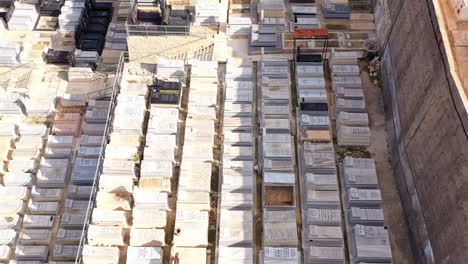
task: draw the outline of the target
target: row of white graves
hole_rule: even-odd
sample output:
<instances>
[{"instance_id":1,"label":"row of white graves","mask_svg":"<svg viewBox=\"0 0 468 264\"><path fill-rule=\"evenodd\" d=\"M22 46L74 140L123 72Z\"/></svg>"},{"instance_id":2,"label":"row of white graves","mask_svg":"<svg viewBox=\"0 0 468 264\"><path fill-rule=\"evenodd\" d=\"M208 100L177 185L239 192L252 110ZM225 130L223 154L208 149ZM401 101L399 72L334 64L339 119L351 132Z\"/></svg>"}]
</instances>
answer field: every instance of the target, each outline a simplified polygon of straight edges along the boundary
<instances>
[{"instance_id":1,"label":"row of white graves","mask_svg":"<svg viewBox=\"0 0 468 264\"><path fill-rule=\"evenodd\" d=\"M85 0L66 0L61 8L61 12L58 19L59 26L61 30L66 31L75 32L76 28L82 21L81 21L85 7Z\"/></svg>"},{"instance_id":2,"label":"row of white graves","mask_svg":"<svg viewBox=\"0 0 468 264\"><path fill-rule=\"evenodd\" d=\"M215 124L217 117L218 65L217 61L192 61L191 76L183 151L181 163L177 196L177 208L174 233L174 241L175 251L178 256L180 263L204 263L206 259L206 248L208 244L208 236L209 214L211 208L209 192L210 192L213 157L213 146L216 135ZM195 254L189 252L197 252Z\"/></svg>"},{"instance_id":3,"label":"row of white graves","mask_svg":"<svg viewBox=\"0 0 468 264\"><path fill-rule=\"evenodd\" d=\"M298 240L296 216L296 175L294 171L295 163L295 156L294 139L291 132L291 106L290 87L289 64L287 60L263 60L258 63L258 81L260 93L258 102L260 110L259 120L261 133L260 156L262 167L262 179L263 237L262 263L268 263L272 261L283 261L286 254L290 263L300 263L300 258L297 248L300 244ZM282 252L276 256L270 252Z\"/></svg>"},{"instance_id":4,"label":"row of white graves","mask_svg":"<svg viewBox=\"0 0 468 264\"><path fill-rule=\"evenodd\" d=\"M248 263L253 263L253 207L254 172L253 167L255 148L255 142L253 138L253 77L252 62L247 60L227 58L224 94L222 133L223 142L222 149L222 165L220 169L220 187L221 197L220 201L219 232L217 263L221 264Z\"/></svg>"},{"instance_id":5,"label":"row of white graves","mask_svg":"<svg viewBox=\"0 0 468 264\"><path fill-rule=\"evenodd\" d=\"M102 167L102 173L99 177L99 188L97 193L91 221L87 231L87 242L82 251L82 263L119 263L121 255L129 257L132 253L131 247L121 247L127 245L133 205L141 200L136 198L138 190L134 186L138 179L134 163L139 162L141 141L143 134L143 124L147 108L146 103L147 88L137 93L128 88L125 79L121 84L120 92L116 99L116 103L109 142L106 147ZM100 106L104 109L109 109L109 102L102 102L96 101L91 111L87 113L89 126L100 125L107 112L99 110Z\"/></svg>"},{"instance_id":6,"label":"row of white graves","mask_svg":"<svg viewBox=\"0 0 468 264\"><path fill-rule=\"evenodd\" d=\"M41 162L41 171L45 172L40 180L38 173L38 188L33 190L33 194L37 200L37 210L45 211L45 204L50 206L55 203L59 203L59 210L55 215L57 222L56 236L52 236L52 242L44 242L44 245L53 244L49 259L56 261L74 261L78 253L78 246L85 223L86 211L90 197L89 191L77 198L75 194L78 190L78 186L69 183L76 177L76 173L83 169L76 164L81 163L80 158L75 155L77 141L81 135L82 127L82 115L79 113L62 113L56 113L52 128L52 135L48 137L44 158ZM35 233L35 231L30 234L32 242L46 238L48 234L44 231ZM44 203L42 210L40 203ZM72 179L70 182L70 174L72 174ZM46 176L53 172L52 176Z\"/></svg>"},{"instance_id":7,"label":"row of white graves","mask_svg":"<svg viewBox=\"0 0 468 264\"><path fill-rule=\"evenodd\" d=\"M296 63L295 71L298 90L298 97L299 105L297 115L297 132L299 144L299 169L301 185L302 219L303 227L302 234L304 253L305 263L345 263L343 232L341 225L342 220L340 202L339 187L335 163L334 150L330 128L330 122L322 61L302 61Z\"/></svg>"},{"instance_id":8,"label":"row of white graves","mask_svg":"<svg viewBox=\"0 0 468 264\"><path fill-rule=\"evenodd\" d=\"M368 146L370 143L370 131L368 122L368 116L366 112L365 105L364 95L362 87L362 81L360 77L360 70L358 64L358 59L361 53L355 52L343 52L333 51L330 65L331 70L333 90L335 95L335 111L337 122L337 142L339 146Z\"/></svg>"},{"instance_id":9,"label":"row of white graves","mask_svg":"<svg viewBox=\"0 0 468 264\"><path fill-rule=\"evenodd\" d=\"M388 232L384 224L384 213L381 204L381 193L379 189L375 163L374 159L358 158L353 158L348 156L344 158L340 165L341 167L341 181L343 185L346 199L344 208L345 212L346 225L348 236L348 242L350 261L354 264L366 262L392 263L392 256Z\"/></svg>"},{"instance_id":10,"label":"row of white graves","mask_svg":"<svg viewBox=\"0 0 468 264\"><path fill-rule=\"evenodd\" d=\"M56 215L58 208L58 202L40 202L35 199L39 187L37 183L40 177L45 174L44 160L42 156L44 145L50 130L44 125L29 125L22 123L16 125L11 124L5 125L2 131L2 137L9 140L10 146L15 146L8 156L2 158L8 162L3 177L3 184L0 188L2 199L0 203L0 212L1 218L0 223L0 261L7 262L11 259L17 260L46 261L49 253L48 245L51 237L51 230L56 227ZM41 232L38 243L28 243L34 234ZM52 177L54 172L46 174Z\"/></svg>"}]
</instances>

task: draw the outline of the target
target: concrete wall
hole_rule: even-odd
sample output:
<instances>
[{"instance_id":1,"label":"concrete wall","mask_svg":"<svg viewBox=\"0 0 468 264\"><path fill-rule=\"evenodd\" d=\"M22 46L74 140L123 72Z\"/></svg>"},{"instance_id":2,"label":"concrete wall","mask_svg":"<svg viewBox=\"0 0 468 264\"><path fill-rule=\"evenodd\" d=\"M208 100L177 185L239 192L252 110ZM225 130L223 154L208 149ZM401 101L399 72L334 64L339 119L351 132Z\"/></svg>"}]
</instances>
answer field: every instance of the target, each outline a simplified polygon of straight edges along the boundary
<instances>
[{"instance_id":1,"label":"concrete wall","mask_svg":"<svg viewBox=\"0 0 468 264\"><path fill-rule=\"evenodd\" d=\"M386 119L392 161L399 190L411 234L412 249L417 263L467 263L468 259L468 140L467 136L468 120L467 111L463 106L459 93L446 67L447 63L443 49L439 50L438 40L440 36L437 25L432 25L431 16L436 21L431 0L379 0L376 9L376 21L380 34L379 39L382 46L382 71Z\"/></svg>"}]
</instances>

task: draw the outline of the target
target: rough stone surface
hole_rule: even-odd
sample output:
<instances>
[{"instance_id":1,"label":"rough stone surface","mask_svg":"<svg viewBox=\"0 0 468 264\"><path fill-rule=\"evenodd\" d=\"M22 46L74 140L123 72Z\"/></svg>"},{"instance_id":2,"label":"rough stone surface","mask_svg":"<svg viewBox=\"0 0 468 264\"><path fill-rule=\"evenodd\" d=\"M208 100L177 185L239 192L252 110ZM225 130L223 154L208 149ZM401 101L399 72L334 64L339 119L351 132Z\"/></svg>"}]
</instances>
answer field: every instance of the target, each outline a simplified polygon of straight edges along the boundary
<instances>
[{"instance_id":1,"label":"rough stone surface","mask_svg":"<svg viewBox=\"0 0 468 264\"><path fill-rule=\"evenodd\" d=\"M437 40L441 37L439 29L433 30L431 19L436 19L431 1L420 0L406 1L387 1L390 27L394 21L394 28L389 30L390 35L388 45L382 48L384 102L386 111L386 120L392 165L405 214L411 233L413 253L415 257L414 263L464 263L468 257L468 242L466 238L468 233L468 213L464 208L468 201L468 153L467 140L468 116L452 78L444 65L448 65L444 53L440 54ZM385 18L377 17L377 22Z\"/></svg>"}]
</instances>

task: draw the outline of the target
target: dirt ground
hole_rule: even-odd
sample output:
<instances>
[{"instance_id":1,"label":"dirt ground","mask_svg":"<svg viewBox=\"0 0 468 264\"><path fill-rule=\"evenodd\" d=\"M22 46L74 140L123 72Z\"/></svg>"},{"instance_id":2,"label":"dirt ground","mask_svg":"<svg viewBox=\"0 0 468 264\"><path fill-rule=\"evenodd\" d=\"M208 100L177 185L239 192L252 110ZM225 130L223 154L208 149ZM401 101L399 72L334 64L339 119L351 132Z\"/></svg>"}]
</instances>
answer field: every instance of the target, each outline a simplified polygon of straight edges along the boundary
<instances>
[{"instance_id":1,"label":"dirt ground","mask_svg":"<svg viewBox=\"0 0 468 264\"><path fill-rule=\"evenodd\" d=\"M361 75L367 110L369 117L371 132L371 145L367 148L376 162L377 173L382 196L386 225L388 229L391 242L393 258L393 263L404 264L410 264L415 263L413 257L409 241L409 231L404 216L400 198L396 187L396 183L390 161L390 155L388 149L385 120L384 106L381 88L373 85L369 77L367 72L362 72Z\"/></svg>"}]
</instances>

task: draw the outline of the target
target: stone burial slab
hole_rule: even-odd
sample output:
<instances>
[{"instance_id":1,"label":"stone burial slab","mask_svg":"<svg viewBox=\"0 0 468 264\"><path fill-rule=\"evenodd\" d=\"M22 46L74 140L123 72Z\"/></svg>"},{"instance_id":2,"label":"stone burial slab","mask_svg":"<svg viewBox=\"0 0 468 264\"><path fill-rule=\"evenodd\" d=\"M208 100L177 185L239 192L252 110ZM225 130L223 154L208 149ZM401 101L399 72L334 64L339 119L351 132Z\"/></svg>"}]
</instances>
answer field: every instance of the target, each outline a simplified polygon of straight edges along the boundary
<instances>
[{"instance_id":1,"label":"stone burial slab","mask_svg":"<svg viewBox=\"0 0 468 264\"><path fill-rule=\"evenodd\" d=\"M303 103L327 103L327 93L325 89L313 90L303 89L299 89L298 92L299 101Z\"/></svg>"},{"instance_id":2,"label":"stone burial slab","mask_svg":"<svg viewBox=\"0 0 468 264\"><path fill-rule=\"evenodd\" d=\"M4 187L0 186L0 196L2 200L26 200L29 198L29 194L30 192L28 188L24 186L14 186Z\"/></svg>"},{"instance_id":3,"label":"stone burial slab","mask_svg":"<svg viewBox=\"0 0 468 264\"><path fill-rule=\"evenodd\" d=\"M289 107L289 103L268 103L268 104L264 102L262 108L264 114L267 115L286 116L288 116L290 108Z\"/></svg>"},{"instance_id":4,"label":"stone burial slab","mask_svg":"<svg viewBox=\"0 0 468 264\"><path fill-rule=\"evenodd\" d=\"M272 264L276 263L289 264L299 264L301 261L300 253L296 248L278 247L264 247L260 252L260 256L259 256L261 264Z\"/></svg>"},{"instance_id":5,"label":"stone burial slab","mask_svg":"<svg viewBox=\"0 0 468 264\"><path fill-rule=\"evenodd\" d=\"M132 209L131 205L132 199L131 195L127 193L108 193L99 191L97 194L96 199L96 207L99 208L103 209L120 210L129 211Z\"/></svg>"},{"instance_id":6,"label":"stone burial slab","mask_svg":"<svg viewBox=\"0 0 468 264\"><path fill-rule=\"evenodd\" d=\"M66 245L71 244L78 244L80 241L83 234L83 230L82 229L76 230L68 230L60 228L57 233L56 236L56 242L60 244Z\"/></svg>"},{"instance_id":7,"label":"stone burial slab","mask_svg":"<svg viewBox=\"0 0 468 264\"><path fill-rule=\"evenodd\" d=\"M50 159L71 159L71 158L73 154L73 150L71 147L67 148L63 148L47 147L44 153L44 157Z\"/></svg>"},{"instance_id":8,"label":"stone burial slab","mask_svg":"<svg viewBox=\"0 0 468 264\"><path fill-rule=\"evenodd\" d=\"M337 121L337 125L356 126L367 126L369 125L369 121L368 114L366 113L350 113L342 111L338 114Z\"/></svg>"},{"instance_id":9,"label":"stone burial slab","mask_svg":"<svg viewBox=\"0 0 468 264\"><path fill-rule=\"evenodd\" d=\"M83 248L82 255L83 263L86 264L100 264L104 263L113 264L117 264L119 263L119 259L120 251L118 247L102 247L87 245L86 244Z\"/></svg>"},{"instance_id":10,"label":"stone burial slab","mask_svg":"<svg viewBox=\"0 0 468 264\"><path fill-rule=\"evenodd\" d=\"M161 248L159 247L139 247L129 246L127 250L127 263L131 263L152 264L158 264L162 263L162 255L163 253Z\"/></svg>"},{"instance_id":11,"label":"stone burial slab","mask_svg":"<svg viewBox=\"0 0 468 264\"><path fill-rule=\"evenodd\" d=\"M306 168L311 169L325 169L334 170L335 168L335 157L333 152L305 152L304 155L304 160Z\"/></svg>"},{"instance_id":12,"label":"stone burial slab","mask_svg":"<svg viewBox=\"0 0 468 264\"><path fill-rule=\"evenodd\" d=\"M55 121L52 130L52 134L60 136L72 136L76 137L79 136L80 131L80 127L81 121L79 120L72 120L68 121Z\"/></svg>"},{"instance_id":13,"label":"stone burial slab","mask_svg":"<svg viewBox=\"0 0 468 264\"><path fill-rule=\"evenodd\" d=\"M125 231L122 227L114 226L109 226L89 225L87 233L87 240L89 245L98 246L123 246L125 245L124 241L125 237Z\"/></svg>"},{"instance_id":14,"label":"stone burial slab","mask_svg":"<svg viewBox=\"0 0 468 264\"><path fill-rule=\"evenodd\" d=\"M141 162L141 166L140 173L142 177L146 177L150 178L156 176L162 177L165 178L172 178L173 174L173 168L174 164L170 161L152 160L144 160Z\"/></svg>"},{"instance_id":15,"label":"stone burial slab","mask_svg":"<svg viewBox=\"0 0 468 264\"><path fill-rule=\"evenodd\" d=\"M356 207L352 207L348 210L347 210L349 222L352 224L378 224L383 225L384 221L384 213L382 208L374 208Z\"/></svg>"},{"instance_id":16,"label":"stone burial slab","mask_svg":"<svg viewBox=\"0 0 468 264\"><path fill-rule=\"evenodd\" d=\"M100 146L98 147L82 147L84 146L80 147L77 154L79 157L90 158L97 158L101 154L102 150Z\"/></svg>"},{"instance_id":17,"label":"stone burial slab","mask_svg":"<svg viewBox=\"0 0 468 264\"><path fill-rule=\"evenodd\" d=\"M335 105L335 109L338 114L343 111L345 112L356 113L364 113L366 112L366 108L365 101L361 99L351 99L337 98Z\"/></svg>"},{"instance_id":18,"label":"stone burial slab","mask_svg":"<svg viewBox=\"0 0 468 264\"><path fill-rule=\"evenodd\" d=\"M65 212L73 212L86 211L88 207L89 206L91 205L92 207L92 203L88 203L90 202L85 200L80 200L66 199L65 203L64 204L64 208Z\"/></svg>"},{"instance_id":19,"label":"stone burial slab","mask_svg":"<svg viewBox=\"0 0 468 264\"><path fill-rule=\"evenodd\" d=\"M217 260L218 258L218 263L234 264L238 263L247 264L253 264L253 248L251 247L235 247L219 246Z\"/></svg>"},{"instance_id":20,"label":"stone burial slab","mask_svg":"<svg viewBox=\"0 0 468 264\"><path fill-rule=\"evenodd\" d=\"M53 259L58 261L62 260L63 261L75 261L77 255L79 250L79 246L75 245L67 245L55 244L53 247L52 254L51 254Z\"/></svg>"},{"instance_id":21,"label":"stone burial slab","mask_svg":"<svg viewBox=\"0 0 468 264\"><path fill-rule=\"evenodd\" d=\"M58 202L39 202L31 200L30 200L28 204L28 210L31 215L55 215L59 212L60 206Z\"/></svg>"},{"instance_id":22,"label":"stone burial slab","mask_svg":"<svg viewBox=\"0 0 468 264\"><path fill-rule=\"evenodd\" d=\"M63 195L63 190L61 189L49 189L39 188L35 186L32 188L31 195L32 201L41 202L57 202L61 200Z\"/></svg>"},{"instance_id":23,"label":"stone burial slab","mask_svg":"<svg viewBox=\"0 0 468 264\"><path fill-rule=\"evenodd\" d=\"M355 76L359 76L360 72L360 69L358 65L332 65L331 68L331 74L335 76L348 76L350 77Z\"/></svg>"},{"instance_id":24,"label":"stone burial slab","mask_svg":"<svg viewBox=\"0 0 468 264\"><path fill-rule=\"evenodd\" d=\"M316 245L333 246L341 246L343 242L343 235L342 231L341 226L332 226L316 225L312 224L310 225L306 225L304 232L304 237L308 244Z\"/></svg>"},{"instance_id":25,"label":"stone burial slab","mask_svg":"<svg viewBox=\"0 0 468 264\"><path fill-rule=\"evenodd\" d=\"M243 192L247 192L253 188L253 177L249 174L247 173L242 175L232 174L224 174L222 180L222 191L230 191L234 192L236 191Z\"/></svg>"},{"instance_id":26,"label":"stone burial slab","mask_svg":"<svg viewBox=\"0 0 468 264\"><path fill-rule=\"evenodd\" d=\"M169 210L168 197L168 193L164 192L157 192L149 190L145 190L138 188L136 188L134 193L133 195L135 203L135 207L144 208L149 208L165 210Z\"/></svg>"},{"instance_id":27,"label":"stone burial slab","mask_svg":"<svg viewBox=\"0 0 468 264\"><path fill-rule=\"evenodd\" d=\"M250 225L240 226L224 227L220 227L219 236L219 244L223 246L232 246L241 247L252 246L252 238L253 226L251 223Z\"/></svg>"},{"instance_id":28,"label":"stone burial slab","mask_svg":"<svg viewBox=\"0 0 468 264\"><path fill-rule=\"evenodd\" d=\"M3 177L3 183L6 187L17 186L32 187L32 186L34 182L34 178L32 174L30 173L17 173L7 172Z\"/></svg>"},{"instance_id":29,"label":"stone burial slab","mask_svg":"<svg viewBox=\"0 0 468 264\"><path fill-rule=\"evenodd\" d=\"M314 114L305 113L301 113L300 118L300 120L301 126L306 127L321 127L328 128L330 123L329 116L325 114L328 113L324 111L325 115L322 115L318 113Z\"/></svg>"},{"instance_id":30,"label":"stone burial slab","mask_svg":"<svg viewBox=\"0 0 468 264\"><path fill-rule=\"evenodd\" d=\"M184 223L178 224L177 221L175 227L179 232L174 238L174 244L178 247L208 247L208 224L204 225L197 223Z\"/></svg>"},{"instance_id":31,"label":"stone burial slab","mask_svg":"<svg viewBox=\"0 0 468 264\"><path fill-rule=\"evenodd\" d=\"M294 210L275 210L265 209L263 216L263 227L264 231L263 236L263 244L266 246L297 246L298 242L297 231L296 218L296 214Z\"/></svg>"},{"instance_id":32,"label":"stone burial slab","mask_svg":"<svg viewBox=\"0 0 468 264\"><path fill-rule=\"evenodd\" d=\"M337 190L333 191L322 191L311 189L305 190L306 194L305 192L306 204L309 206L337 206L340 204L340 200L339 193Z\"/></svg>"},{"instance_id":33,"label":"stone burial slab","mask_svg":"<svg viewBox=\"0 0 468 264\"><path fill-rule=\"evenodd\" d=\"M37 175L37 187L42 188L65 188L69 174L69 168L68 166L66 167L41 167Z\"/></svg>"},{"instance_id":34,"label":"stone burial slab","mask_svg":"<svg viewBox=\"0 0 468 264\"><path fill-rule=\"evenodd\" d=\"M312 76L316 76L319 77L324 75L323 66L322 64L317 64L319 65L297 65L296 68L296 75L302 77Z\"/></svg>"},{"instance_id":35,"label":"stone burial slab","mask_svg":"<svg viewBox=\"0 0 468 264\"><path fill-rule=\"evenodd\" d=\"M23 227L27 229L31 228L32 229L50 229L54 227L56 223L55 222L56 219L55 216L43 215L25 215L24 218L23 223Z\"/></svg>"},{"instance_id":36,"label":"stone burial slab","mask_svg":"<svg viewBox=\"0 0 468 264\"><path fill-rule=\"evenodd\" d=\"M306 172L305 177L306 183L309 189L320 190L325 190L334 191L338 190L338 182L337 175L335 174L313 173L311 172Z\"/></svg>"},{"instance_id":37,"label":"stone burial slab","mask_svg":"<svg viewBox=\"0 0 468 264\"><path fill-rule=\"evenodd\" d=\"M91 166L78 166L75 164L72 175L72 182L74 185L83 186L89 186L93 184L96 174L97 167Z\"/></svg>"},{"instance_id":38,"label":"stone burial slab","mask_svg":"<svg viewBox=\"0 0 468 264\"><path fill-rule=\"evenodd\" d=\"M22 215L25 213L26 203L25 201L21 200L9 200L1 201L0 199L0 214L8 215L13 214L18 214Z\"/></svg>"},{"instance_id":39,"label":"stone burial slab","mask_svg":"<svg viewBox=\"0 0 468 264\"><path fill-rule=\"evenodd\" d=\"M382 226L373 226L355 225L352 229L351 243L352 247L351 250L352 260L357 262L358 261L381 262L391 262L392 257L389 238L387 229Z\"/></svg>"},{"instance_id":40,"label":"stone burial slab","mask_svg":"<svg viewBox=\"0 0 468 264\"><path fill-rule=\"evenodd\" d=\"M129 225L129 216L130 218L129 212L123 211L116 211L103 209L95 208L92 213L92 224L107 226L113 226L128 227Z\"/></svg>"},{"instance_id":41,"label":"stone burial slab","mask_svg":"<svg viewBox=\"0 0 468 264\"><path fill-rule=\"evenodd\" d=\"M371 169L348 167L343 167L343 172L345 180L345 185L348 187L361 187L374 188L378 188L378 183L377 174L375 169Z\"/></svg>"},{"instance_id":42,"label":"stone burial slab","mask_svg":"<svg viewBox=\"0 0 468 264\"><path fill-rule=\"evenodd\" d=\"M209 192L195 191L193 190L189 191L183 190L179 190L178 195L177 208L179 208L183 210L210 210L210 203Z\"/></svg>"},{"instance_id":43,"label":"stone burial slab","mask_svg":"<svg viewBox=\"0 0 468 264\"><path fill-rule=\"evenodd\" d=\"M306 263L345 263L344 249L342 247L332 246L310 246L305 249L305 257Z\"/></svg>"},{"instance_id":44,"label":"stone burial slab","mask_svg":"<svg viewBox=\"0 0 468 264\"><path fill-rule=\"evenodd\" d=\"M235 102L226 101L224 104L224 116L251 116L252 114L252 104L249 103Z\"/></svg>"},{"instance_id":45,"label":"stone burial slab","mask_svg":"<svg viewBox=\"0 0 468 264\"><path fill-rule=\"evenodd\" d=\"M280 133L282 134L270 133L266 132L265 128L264 130L264 134L263 138L264 142L269 143L291 143L292 139L291 135L287 133L286 134Z\"/></svg>"},{"instance_id":46,"label":"stone burial slab","mask_svg":"<svg viewBox=\"0 0 468 264\"><path fill-rule=\"evenodd\" d=\"M155 247L160 247L164 245L165 243L165 230L163 229L144 229L132 227L130 231L130 245L132 246L136 246L140 247L144 246Z\"/></svg>"},{"instance_id":47,"label":"stone burial slab","mask_svg":"<svg viewBox=\"0 0 468 264\"><path fill-rule=\"evenodd\" d=\"M10 246L2 245L4 246L0 246L0 261L6 262L7 261L10 259L12 252L12 250Z\"/></svg>"},{"instance_id":48,"label":"stone burial slab","mask_svg":"<svg viewBox=\"0 0 468 264\"><path fill-rule=\"evenodd\" d=\"M239 210L252 208L253 202L253 197L252 190L247 190L244 192L235 192L237 191L228 192L226 191L221 193L221 204L222 208L227 209L239 209Z\"/></svg>"},{"instance_id":49,"label":"stone burial slab","mask_svg":"<svg viewBox=\"0 0 468 264\"><path fill-rule=\"evenodd\" d=\"M47 141L47 145L48 147L57 148L69 148L73 147L75 142L75 138L72 136L63 136L49 135Z\"/></svg>"},{"instance_id":50,"label":"stone burial slab","mask_svg":"<svg viewBox=\"0 0 468 264\"><path fill-rule=\"evenodd\" d=\"M264 118L263 121L262 127L268 129L276 129L289 130L290 128L290 119L282 118Z\"/></svg>"},{"instance_id":51,"label":"stone burial slab","mask_svg":"<svg viewBox=\"0 0 468 264\"><path fill-rule=\"evenodd\" d=\"M263 166L264 170L269 171L293 171L294 169L293 160L290 158L282 159L268 158L264 158L263 161Z\"/></svg>"},{"instance_id":52,"label":"stone burial slab","mask_svg":"<svg viewBox=\"0 0 468 264\"><path fill-rule=\"evenodd\" d=\"M131 175L124 175L106 174L102 174L100 175L99 184L99 189L102 191L107 192L118 193L125 192L132 193L134 188L134 184L133 179ZM140 180L140 187L142 187L141 181L141 177Z\"/></svg>"},{"instance_id":53,"label":"stone burial slab","mask_svg":"<svg viewBox=\"0 0 468 264\"><path fill-rule=\"evenodd\" d=\"M69 213L67 212L63 213L60 219L60 227L64 229L71 229L82 230L84 223L85 225L86 219L86 215L83 210L82 212Z\"/></svg>"},{"instance_id":54,"label":"stone burial slab","mask_svg":"<svg viewBox=\"0 0 468 264\"><path fill-rule=\"evenodd\" d=\"M189 191L191 190L201 192L209 192L210 190L210 174L212 174L208 172L202 173L195 171L192 172L183 172L180 174L179 181L178 189L180 190Z\"/></svg>"},{"instance_id":55,"label":"stone burial slab","mask_svg":"<svg viewBox=\"0 0 468 264\"><path fill-rule=\"evenodd\" d=\"M135 169L135 163L132 159L132 161L128 160L121 160L111 159L106 157L104 160L103 167L103 173L106 174L115 174L132 175L136 180Z\"/></svg>"},{"instance_id":56,"label":"stone burial slab","mask_svg":"<svg viewBox=\"0 0 468 264\"><path fill-rule=\"evenodd\" d=\"M180 247L176 247L171 255L172 256L178 255L176 256L178 256L180 260L180 264L204 263L206 263L207 259L207 249L205 248Z\"/></svg>"},{"instance_id":57,"label":"stone burial slab","mask_svg":"<svg viewBox=\"0 0 468 264\"><path fill-rule=\"evenodd\" d=\"M165 228L166 222L167 212L158 208L143 208L135 207L132 214L133 218L133 227L140 228Z\"/></svg>"},{"instance_id":58,"label":"stone burial slab","mask_svg":"<svg viewBox=\"0 0 468 264\"><path fill-rule=\"evenodd\" d=\"M46 229L25 229L20 233L19 238L19 244L24 245L49 245L51 242L52 237L52 233L50 230Z\"/></svg>"},{"instance_id":59,"label":"stone burial slab","mask_svg":"<svg viewBox=\"0 0 468 264\"><path fill-rule=\"evenodd\" d=\"M316 207L312 208L308 208L305 215L305 222L309 224L328 225L333 225L340 226L341 224L342 217L341 216L341 211L338 207L334 209L332 208L327 208Z\"/></svg>"},{"instance_id":60,"label":"stone burial slab","mask_svg":"<svg viewBox=\"0 0 468 264\"><path fill-rule=\"evenodd\" d=\"M15 255L17 260L34 261L46 261L49 251L48 246L36 246L18 245L15 251Z\"/></svg>"},{"instance_id":61,"label":"stone burial slab","mask_svg":"<svg viewBox=\"0 0 468 264\"><path fill-rule=\"evenodd\" d=\"M14 159L9 161L8 164L8 171L11 172L17 172L21 173L22 172L26 172L35 173L37 170L38 165L36 160L34 159L17 159L18 157L19 156L15 155Z\"/></svg>"},{"instance_id":62,"label":"stone burial slab","mask_svg":"<svg viewBox=\"0 0 468 264\"><path fill-rule=\"evenodd\" d=\"M18 231L17 231L13 229L0 229L0 245L3 246L5 245L10 246L15 246L17 241L18 235Z\"/></svg>"},{"instance_id":63,"label":"stone burial slab","mask_svg":"<svg viewBox=\"0 0 468 264\"><path fill-rule=\"evenodd\" d=\"M102 135L98 136L82 135L80 139L80 146L89 147L97 147L101 146L102 142L104 138Z\"/></svg>"},{"instance_id":64,"label":"stone burial slab","mask_svg":"<svg viewBox=\"0 0 468 264\"><path fill-rule=\"evenodd\" d=\"M52 159L42 158L40 162L41 169L42 168L46 168L55 167L66 168L69 166L70 162L70 160L68 159Z\"/></svg>"},{"instance_id":65,"label":"stone burial slab","mask_svg":"<svg viewBox=\"0 0 468 264\"><path fill-rule=\"evenodd\" d=\"M21 224L23 219L23 217L17 214L10 214L8 215L0 215L0 229L10 229L19 230Z\"/></svg>"},{"instance_id":66,"label":"stone burial slab","mask_svg":"<svg viewBox=\"0 0 468 264\"><path fill-rule=\"evenodd\" d=\"M366 158L355 158L347 156L343 160L343 166L345 166L347 168L354 168L371 169L376 170L376 167L374 159Z\"/></svg>"},{"instance_id":67,"label":"stone burial slab","mask_svg":"<svg viewBox=\"0 0 468 264\"><path fill-rule=\"evenodd\" d=\"M223 146L223 155L228 157L237 158L252 158L253 154L253 150L252 147L246 146L233 146L225 144Z\"/></svg>"},{"instance_id":68,"label":"stone burial slab","mask_svg":"<svg viewBox=\"0 0 468 264\"><path fill-rule=\"evenodd\" d=\"M340 87L336 87L335 90L335 96L339 98L352 99L363 99L364 97L364 93L362 89L360 88L350 88Z\"/></svg>"},{"instance_id":69,"label":"stone burial slab","mask_svg":"<svg viewBox=\"0 0 468 264\"><path fill-rule=\"evenodd\" d=\"M69 199L78 200L89 200L92 192L92 186L83 186L73 185L69 185L68 190L68 195L67 193Z\"/></svg>"},{"instance_id":70,"label":"stone burial slab","mask_svg":"<svg viewBox=\"0 0 468 264\"><path fill-rule=\"evenodd\" d=\"M340 125L342 126L338 126L337 139L338 137L338 145L341 146L369 146L370 144L370 139L371 135L370 128L368 127L355 127Z\"/></svg>"},{"instance_id":71,"label":"stone burial slab","mask_svg":"<svg viewBox=\"0 0 468 264\"><path fill-rule=\"evenodd\" d=\"M97 136L101 136L104 134L105 128L105 124L95 124L84 122L83 127L83 133L84 135Z\"/></svg>"},{"instance_id":72,"label":"stone burial slab","mask_svg":"<svg viewBox=\"0 0 468 264\"><path fill-rule=\"evenodd\" d=\"M348 204L348 205L353 206L380 206L380 205L382 201L381 194L380 190L374 189L364 189L352 188L348 188L346 192L346 196Z\"/></svg>"}]
</instances>

